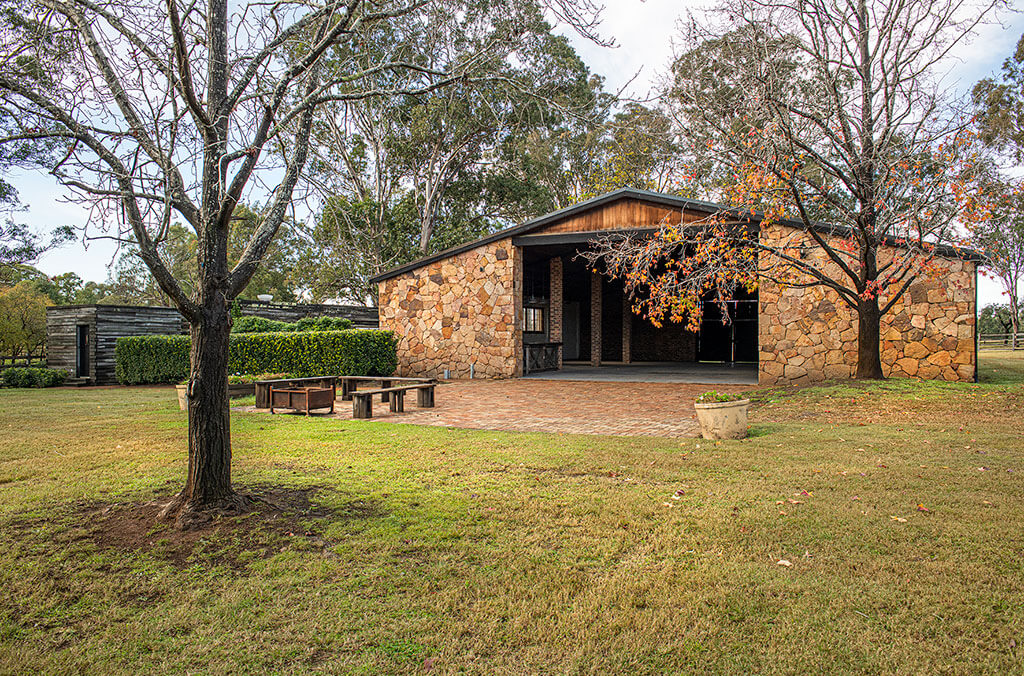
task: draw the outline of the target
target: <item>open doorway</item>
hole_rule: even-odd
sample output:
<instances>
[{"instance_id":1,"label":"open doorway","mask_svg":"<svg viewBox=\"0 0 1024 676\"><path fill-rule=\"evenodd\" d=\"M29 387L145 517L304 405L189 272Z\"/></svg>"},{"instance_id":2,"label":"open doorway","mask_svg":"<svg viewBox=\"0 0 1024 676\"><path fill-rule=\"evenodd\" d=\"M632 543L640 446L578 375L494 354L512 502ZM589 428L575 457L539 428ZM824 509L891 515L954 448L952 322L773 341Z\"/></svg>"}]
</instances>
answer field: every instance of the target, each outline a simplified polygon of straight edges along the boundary
<instances>
[{"instance_id":1,"label":"open doorway","mask_svg":"<svg viewBox=\"0 0 1024 676\"><path fill-rule=\"evenodd\" d=\"M76 325L76 377L83 378L88 378L90 369L90 352L89 325Z\"/></svg>"}]
</instances>

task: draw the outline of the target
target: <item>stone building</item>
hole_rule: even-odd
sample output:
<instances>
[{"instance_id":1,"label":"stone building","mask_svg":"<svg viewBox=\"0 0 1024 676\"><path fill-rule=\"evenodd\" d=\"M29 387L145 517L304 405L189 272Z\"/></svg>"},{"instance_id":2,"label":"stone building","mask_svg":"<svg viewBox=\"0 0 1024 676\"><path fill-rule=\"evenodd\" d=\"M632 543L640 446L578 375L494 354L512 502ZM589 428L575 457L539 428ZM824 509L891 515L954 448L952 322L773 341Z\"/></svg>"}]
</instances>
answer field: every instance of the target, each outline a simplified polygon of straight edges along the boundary
<instances>
[{"instance_id":1,"label":"stone building","mask_svg":"<svg viewBox=\"0 0 1024 676\"><path fill-rule=\"evenodd\" d=\"M696 222L721 208L717 205L659 193L620 189L378 275L380 328L396 332L400 373L406 375L502 378L569 365L674 364L681 366L715 363L745 365L761 384L801 383L852 376L856 365L856 317L831 290L820 287L796 288L764 283L753 295L738 297L730 306L731 322L723 323L717 306L708 303L699 332L687 331L683 325L668 323L659 328L632 313L621 283L591 271L576 254L596 238L609 233L653 232L664 223ZM972 382L976 377L976 255L946 247L938 258L944 274L915 282L897 305L883 319L881 357L885 374ZM800 236L799 230L780 225L760 229L761 238Z\"/></svg>"}]
</instances>

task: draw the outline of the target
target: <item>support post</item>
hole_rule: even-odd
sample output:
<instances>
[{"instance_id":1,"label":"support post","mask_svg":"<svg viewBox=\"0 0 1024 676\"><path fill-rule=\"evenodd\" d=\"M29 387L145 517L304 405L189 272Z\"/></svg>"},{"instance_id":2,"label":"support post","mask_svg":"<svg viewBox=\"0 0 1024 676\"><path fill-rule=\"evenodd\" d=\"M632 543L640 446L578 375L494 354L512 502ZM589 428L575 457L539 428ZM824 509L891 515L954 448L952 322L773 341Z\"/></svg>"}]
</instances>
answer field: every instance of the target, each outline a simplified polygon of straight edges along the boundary
<instances>
[{"instance_id":1,"label":"support post","mask_svg":"<svg viewBox=\"0 0 1024 676\"><path fill-rule=\"evenodd\" d=\"M600 366L601 362L602 348L602 276L596 272L591 272L591 301L590 305L591 313L591 366L596 367Z\"/></svg>"},{"instance_id":2,"label":"support post","mask_svg":"<svg viewBox=\"0 0 1024 676\"><path fill-rule=\"evenodd\" d=\"M433 384L429 386L421 387L417 390L417 408L429 408L434 407L434 389Z\"/></svg>"},{"instance_id":3,"label":"support post","mask_svg":"<svg viewBox=\"0 0 1024 676\"><path fill-rule=\"evenodd\" d=\"M563 262L561 257L550 258L549 291L549 334L548 341L561 344L563 336L562 328L563 322ZM557 346L557 368L562 369L562 345Z\"/></svg>"},{"instance_id":4,"label":"support post","mask_svg":"<svg viewBox=\"0 0 1024 676\"><path fill-rule=\"evenodd\" d=\"M372 395L358 395L353 397L353 418L366 419L372 418Z\"/></svg>"},{"instance_id":5,"label":"support post","mask_svg":"<svg viewBox=\"0 0 1024 676\"><path fill-rule=\"evenodd\" d=\"M622 362L625 364L631 364L631 339L632 319L633 315L628 297L624 291L622 302Z\"/></svg>"}]
</instances>

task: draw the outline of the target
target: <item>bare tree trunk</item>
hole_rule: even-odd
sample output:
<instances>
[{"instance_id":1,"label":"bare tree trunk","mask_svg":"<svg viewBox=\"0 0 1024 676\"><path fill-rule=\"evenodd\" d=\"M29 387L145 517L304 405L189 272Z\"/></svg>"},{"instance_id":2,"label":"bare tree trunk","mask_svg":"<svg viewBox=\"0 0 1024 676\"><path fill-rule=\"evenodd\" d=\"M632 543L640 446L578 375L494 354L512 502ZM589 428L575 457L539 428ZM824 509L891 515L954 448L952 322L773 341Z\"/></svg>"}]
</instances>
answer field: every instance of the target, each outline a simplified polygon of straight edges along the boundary
<instances>
[{"instance_id":1,"label":"bare tree trunk","mask_svg":"<svg viewBox=\"0 0 1024 676\"><path fill-rule=\"evenodd\" d=\"M880 324L881 314L877 298L870 299L862 299L857 309L858 317L858 358L855 379L884 379L880 359Z\"/></svg>"},{"instance_id":2,"label":"bare tree trunk","mask_svg":"<svg viewBox=\"0 0 1024 676\"><path fill-rule=\"evenodd\" d=\"M176 517L179 526L186 528L194 521L201 521L203 512L218 511L228 513L241 512L251 504L251 499L236 493L232 488L231 475L230 415L228 391L230 308L223 294L215 294L203 305L201 318L191 325L190 376L188 387L188 469L186 485L176 498L164 509L163 516L167 518Z\"/></svg>"},{"instance_id":3,"label":"bare tree trunk","mask_svg":"<svg viewBox=\"0 0 1024 676\"><path fill-rule=\"evenodd\" d=\"M1019 345L1018 340L1018 333L1020 332L1019 317L1019 304L1015 295L1013 292L1011 292L1009 301L1011 317L1011 339L1010 343L1012 348L1016 349Z\"/></svg>"}]
</instances>

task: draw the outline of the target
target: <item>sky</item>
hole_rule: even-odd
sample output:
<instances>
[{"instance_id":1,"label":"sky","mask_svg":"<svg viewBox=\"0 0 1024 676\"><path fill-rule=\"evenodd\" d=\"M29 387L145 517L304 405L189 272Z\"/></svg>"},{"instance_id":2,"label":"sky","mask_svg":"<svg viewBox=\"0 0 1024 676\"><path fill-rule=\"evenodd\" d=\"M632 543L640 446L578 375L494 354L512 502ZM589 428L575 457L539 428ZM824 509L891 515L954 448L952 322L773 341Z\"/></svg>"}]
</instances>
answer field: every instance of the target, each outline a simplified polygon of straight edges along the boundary
<instances>
[{"instance_id":1,"label":"sky","mask_svg":"<svg viewBox=\"0 0 1024 676\"><path fill-rule=\"evenodd\" d=\"M592 71L606 77L606 89L614 92L625 86L624 95L639 99L646 99L668 66L678 22L690 11L697 13L706 4L692 0L606 0L600 32L603 37L613 39L616 46L612 48L601 46L564 30ZM1004 59L1011 54L1018 39L1024 31L1024 14L1008 14L1001 18L1001 23L983 26L976 39L956 50L946 82L951 90L966 94L977 80L995 73ZM59 225L84 223L86 215L82 208L63 199L63 190L49 177L32 174L16 174L10 177L28 208L20 219L42 233ZM49 276L73 271L87 281L104 281L116 250L112 242L101 240L88 242L78 241L46 254L36 265ZM1002 302L999 290L993 281L981 278L979 282L979 306L994 302Z\"/></svg>"}]
</instances>

